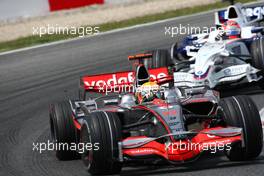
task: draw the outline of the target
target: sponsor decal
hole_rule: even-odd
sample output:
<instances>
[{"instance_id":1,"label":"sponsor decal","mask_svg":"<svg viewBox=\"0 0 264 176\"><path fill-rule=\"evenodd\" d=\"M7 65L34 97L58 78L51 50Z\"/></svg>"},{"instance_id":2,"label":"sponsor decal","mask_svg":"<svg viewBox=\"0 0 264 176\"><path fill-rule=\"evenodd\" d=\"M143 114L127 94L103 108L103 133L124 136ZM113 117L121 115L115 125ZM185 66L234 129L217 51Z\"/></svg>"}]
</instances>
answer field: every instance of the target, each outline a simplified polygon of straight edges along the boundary
<instances>
[{"instance_id":1,"label":"sponsor decal","mask_svg":"<svg viewBox=\"0 0 264 176\"><path fill-rule=\"evenodd\" d=\"M157 152L153 149L147 148L138 148L140 149L130 150L130 152L131 154L136 155L142 155L143 154L144 155L153 153Z\"/></svg>"},{"instance_id":2,"label":"sponsor decal","mask_svg":"<svg viewBox=\"0 0 264 176\"><path fill-rule=\"evenodd\" d=\"M174 75L174 82L181 81L192 80L193 78L191 74L185 73L175 72Z\"/></svg>"},{"instance_id":3,"label":"sponsor decal","mask_svg":"<svg viewBox=\"0 0 264 176\"><path fill-rule=\"evenodd\" d=\"M262 15L264 15L264 6L259 6L261 7L247 8L243 10L244 15L246 15L248 17L254 17Z\"/></svg>"},{"instance_id":4,"label":"sponsor decal","mask_svg":"<svg viewBox=\"0 0 264 176\"><path fill-rule=\"evenodd\" d=\"M121 84L132 83L134 81L134 77L133 72L131 72L127 73L113 74L98 76L90 77L86 77L84 81L84 83L85 85L90 87L90 86L94 87L93 86L103 87L105 85L114 85Z\"/></svg>"},{"instance_id":5,"label":"sponsor decal","mask_svg":"<svg viewBox=\"0 0 264 176\"><path fill-rule=\"evenodd\" d=\"M231 71L230 69L225 69L224 72L225 75L230 75Z\"/></svg>"},{"instance_id":6,"label":"sponsor decal","mask_svg":"<svg viewBox=\"0 0 264 176\"><path fill-rule=\"evenodd\" d=\"M224 74L227 76L233 75L237 75L240 74L245 73L248 65L243 65L239 66L233 66L229 68L227 68L224 70Z\"/></svg>"},{"instance_id":7,"label":"sponsor decal","mask_svg":"<svg viewBox=\"0 0 264 176\"><path fill-rule=\"evenodd\" d=\"M203 74L203 71L199 71L195 74L198 75L199 75L199 76Z\"/></svg>"},{"instance_id":8,"label":"sponsor decal","mask_svg":"<svg viewBox=\"0 0 264 176\"><path fill-rule=\"evenodd\" d=\"M181 116L181 107L179 105L175 105L173 106L165 108L167 109L160 108L156 108L155 111L159 113L161 115L163 115L163 119L168 125L172 133L180 132L185 130L185 129L182 117ZM181 138L186 136L184 135L179 134L179 135L174 136L174 138Z\"/></svg>"},{"instance_id":9,"label":"sponsor decal","mask_svg":"<svg viewBox=\"0 0 264 176\"><path fill-rule=\"evenodd\" d=\"M243 15L252 19L254 19L260 16L261 15L263 15L264 17L264 6L257 6L259 7L254 7L242 8L242 11ZM219 13L220 20L222 20L224 22L223 20L227 20L228 15L227 10L225 10L217 12Z\"/></svg>"},{"instance_id":10,"label":"sponsor decal","mask_svg":"<svg viewBox=\"0 0 264 176\"><path fill-rule=\"evenodd\" d=\"M162 111L162 115L165 116L174 116L169 118L171 118L171 120L175 120L177 118L175 116L177 115L177 111L174 109L170 109L167 111Z\"/></svg>"},{"instance_id":11,"label":"sponsor decal","mask_svg":"<svg viewBox=\"0 0 264 176\"><path fill-rule=\"evenodd\" d=\"M110 86L121 85L132 84L134 81L135 77L134 72L118 72L120 73L108 74L99 75L91 76L87 76L83 77L83 81L86 87L92 87L96 86L99 87ZM168 73L167 68L161 68L157 69L149 70L150 74L150 78L155 81L163 78L168 76Z\"/></svg>"}]
</instances>

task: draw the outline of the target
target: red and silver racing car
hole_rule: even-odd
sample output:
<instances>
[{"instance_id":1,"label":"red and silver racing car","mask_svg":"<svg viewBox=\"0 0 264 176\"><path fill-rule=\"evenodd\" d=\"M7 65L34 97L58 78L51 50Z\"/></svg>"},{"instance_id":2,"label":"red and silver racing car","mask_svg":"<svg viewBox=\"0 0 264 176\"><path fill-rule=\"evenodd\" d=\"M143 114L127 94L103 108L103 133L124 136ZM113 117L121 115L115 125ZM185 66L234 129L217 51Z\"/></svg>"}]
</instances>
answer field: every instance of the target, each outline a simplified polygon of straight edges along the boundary
<instances>
[{"instance_id":1,"label":"red and silver racing car","mask_svg":"<svg viewBox=\"0 0 264 176\"><path fill-rule=\"evenodd\" d=\"M237 96L220 99L216 91L200 88L180 90L176 88L170 88L165 84L171 81L167 68L159 68L147 70L143 65L138 64L134 72L126 72L89 76L85 76L81 78L83 92L98 92L102 93L119 91L119 94L103 95L94 99L86 97L77 101L69 100L52 104L50 108L50 125L52 138L57 144L85 146L82 151L68 148L61 150L56 150L56 155L59 160L66 160L81 157L89 173L94 174L115 174L120 172L123 166L127 163L142 161L153 163L166 162L170 164L178 164L193 161L199 157L206 150L214 151L222 150L231 161L255 159L262 152L263 138L260 116L256 106L248 96Z\"/></svg>"}]
</instances>

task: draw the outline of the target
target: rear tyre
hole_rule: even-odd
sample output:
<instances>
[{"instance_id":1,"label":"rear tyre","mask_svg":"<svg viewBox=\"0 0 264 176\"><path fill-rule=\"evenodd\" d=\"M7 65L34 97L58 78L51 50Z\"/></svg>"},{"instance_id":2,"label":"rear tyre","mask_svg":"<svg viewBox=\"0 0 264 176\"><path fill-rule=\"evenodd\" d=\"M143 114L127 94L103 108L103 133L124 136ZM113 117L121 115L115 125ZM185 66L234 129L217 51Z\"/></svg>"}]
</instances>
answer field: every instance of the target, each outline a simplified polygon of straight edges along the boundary
<instances>
[{"instance_id":1,"label":"rear tyre","mask_svg":"<svg viewBox=\"0 0 264 176\"><path fill-rule=\"evenodd\" d=\"M252 66L260 70L259 76L263 76L264 77L264 38L261 37L261 38L254 40L251 45L252 64ZM263 89L264 89L264 78L262 79L260 80L258 85Z\"/></svg>"},{"instance_id":2,"label":"rear tyre","mask_svg":"<svg viewBox=\"0 0 264 176\"><path fill-rule=\"evenodd\" d=\"M228 151L226 151L226 155L231 161L235 161L250 160L256 158L261 153L263 144L263 134L260 116L257 108L252 99L247 96L235 96L222 99L219 104L220 108L219 109L223 116L227 126L239 127L243 129L244 147L241 142L234 143L230 146L233 147Z\"/></svg>"},{"instance_id":3,"label":"rear tyre","mask_svg":"<svg viewBox=\"0 0 264 176\"><path fill-rule=\"evenodd\" d=\"M251 45L252 64L255 68L260 69L263 73L264 67L264 38L260 38L255 40L254 40Z\"/></svg>"},{"instance_id":4,"label":"rear tyre","mask_svg":"<svg viewBox=\"0 0 264 176\"><path fill-rule=\"evenodd\" d=\"M122 167L122 163L118 161L119 155L118 142L120 142L122 138L121 128L121 124L119 118L115 113L111 112L105 112L99 111L101 112L94 112L90 114L84 118L84 123L81 130L80 139L84 146L88 144L92 144L94 146L98 146L89 151L85 149L82 155L82 159L89 172L93 175L112 174L116 174L120 173Z\"/></svg>"},{"instance_id":5,"label":"rear tyre","mask_svg":"<svg viewBox=\"0 0 264 176\"><path fill-rule=\"evenodd\" d=\"M50 107L50 120L51 136L53 140L57 145L57 146L61 146L61 147L56 150L56 157L60 160L70 160L79 158L79 155L77 151L73 151L69 149L72 143L78 144L78 132L75 126L73 121L71 108L69 102L65 101L62 102L53 104Z\"/></svg>"},{"instance_id":6,"label":"rear tyre","mask_svg":"<svg viewBox=\"0 0 264 176\"><path fill-rule=\"evenodd\" d=\"M162 49L159 49L152 51L152 58L140 60L140 64L143 64L147 67L145 68L152 69L164 67L167 67L171 65L171 61L169 52L167 51L169 50Z\"/></svg>"}]
</instances>

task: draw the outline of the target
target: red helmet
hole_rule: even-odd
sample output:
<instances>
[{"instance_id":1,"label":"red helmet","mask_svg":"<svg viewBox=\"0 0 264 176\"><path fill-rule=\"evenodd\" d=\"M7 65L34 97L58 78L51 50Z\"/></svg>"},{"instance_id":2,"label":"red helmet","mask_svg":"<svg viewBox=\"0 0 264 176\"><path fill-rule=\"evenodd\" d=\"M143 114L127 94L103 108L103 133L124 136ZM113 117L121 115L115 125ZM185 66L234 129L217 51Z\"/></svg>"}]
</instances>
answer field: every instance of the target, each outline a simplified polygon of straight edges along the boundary
<instances>
[{"instance_id":1,"label":"red helmet","mask_svg":"<svg viewBox=\"0 0 264 176\"><path fill-rule=\"evenodd\" d=\"M239 25L236 21L230 20L228 20L223 26L224 32L225 30L225 35L229 38L231 39L236 38L240 38L241 33L241 29Z\"/></svg>"}]
</instances>

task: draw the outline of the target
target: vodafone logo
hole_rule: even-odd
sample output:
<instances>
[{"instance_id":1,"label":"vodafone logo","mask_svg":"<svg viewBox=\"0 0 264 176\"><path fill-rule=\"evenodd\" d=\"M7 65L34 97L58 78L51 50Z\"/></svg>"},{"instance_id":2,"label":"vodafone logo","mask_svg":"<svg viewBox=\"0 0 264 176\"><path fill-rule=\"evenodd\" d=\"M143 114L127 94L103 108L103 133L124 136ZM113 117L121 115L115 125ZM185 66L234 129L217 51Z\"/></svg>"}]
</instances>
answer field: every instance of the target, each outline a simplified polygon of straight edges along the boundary
<instances>
[{"instance_id":1,"label":"vodafone logo","mask_svg":"<svg viewBox=\"0 0 264 176\"><path fill-rule=\"evenodd\" d=\"M142 154L154 153L157 152L153 149L149 148L143 148L141 149L132 150L129 152L133 155Z\"/></svg>"},{"instance_id":2,"label":"vodafone logo","mask_svg":"<svg viewBox=\"0 0 264 176\"><path fill-rule=\"evenodd\" d=\"M107 85L108 86L130 84L134 82L134 76L133 72L124 72L122 73L110 74L94 76L88 76L83 78L83 79L85 86L90 87L103 87ZM160 72L162 73L154 74L150 74L151 79L155 80L167 77L168 74L164 73L166 72Z\"/></svg>"},{"instance_id":3,"label":"vodafone logo","mask_svg":"<svg viewBox=\"0 0 264 176\"><path fill-rule=\"evenodd\" d=\"M97 76L93 77L89 77L85 78L86 80L84 82L85 85L90 87L91 86L96 86L101 87L107 85L113 85L129 83L133 82L134 79L133 72L129 72L126 76L118 76L117 74L103 75L101 77L97 78Z\"/></svg>"}]
</instances>

